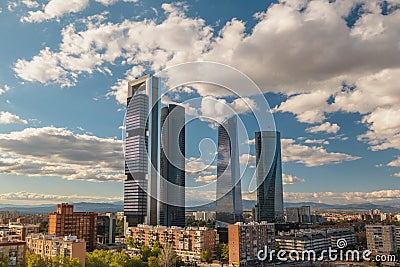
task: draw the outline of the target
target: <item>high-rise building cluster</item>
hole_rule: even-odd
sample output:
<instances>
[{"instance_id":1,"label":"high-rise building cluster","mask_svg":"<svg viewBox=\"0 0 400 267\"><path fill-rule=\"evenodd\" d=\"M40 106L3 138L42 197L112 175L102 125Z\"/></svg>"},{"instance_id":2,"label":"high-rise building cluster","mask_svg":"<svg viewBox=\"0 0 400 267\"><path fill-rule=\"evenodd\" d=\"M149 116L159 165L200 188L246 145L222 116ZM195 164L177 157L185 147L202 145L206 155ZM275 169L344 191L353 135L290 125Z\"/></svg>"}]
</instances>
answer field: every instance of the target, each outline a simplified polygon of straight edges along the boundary
<instances>
[{"instance_id":1,"label":"high-rise building cluster","mask_svg":"<svg viewBox=\"0 0 400 267\"><path fill-rule=\"evenodd\" d=\"M185 226L185 220L185 111L182 106L172 105L161 108L159 101L159 84L157 78L147 75L129 83L127 103L126 122L125 169L126 178L124 188L124 212L127 226L135 226L139 224L173 226Z\"/></svg>"},{"instance_id":2,"label":"high-rise building cluster","mask_svg":"<svg viewBox=\"0 0 400 267\"><path fill-rule=\"evenodd\" d=\"M257 164L256 179L258 184L255 220L252 224L244 224L238 137L238 118L235 114L218 125L216 204L215 220L218 233L214 230L185 228L185 157L186 153L185 130L185 107L171 104L161 108L159 81L157 77L148 75L128 82L127 108L125 126L125 165L124 200L125 232L141 244L151 245L154 241L166 242L169 237L174 244L177 250L187 255L190 250L197 258L204 244L189 236L186 240L184 235L212 233L211 238L216 240L206 248L214 252L218 242L225 242L236 246L240 250L246 251L249 240L241 239L241 232L251 231L251 236L259 240L258 246L272 246L273 242L274 222L284 221L282 182L282 171L280 133L275 131L263 131L255 133L256 159ZM194 217L205 221L209 219L204 212L201 218L197 212Z\"/></svg>"},{"instance_id":3,"label":"high-rise building cluster","mask_svg":"<svg viewBox=\"0 0 400 267\"><path fill-rule=\"evenodd\" d=\"M126 179L124 183L124 208L126 227L135 226L139 224L185 227L185 108L178 105L169 105L161 108L159 81L157 77L147 75L128 82L127 109L125 127L126 134L125 149L125 169ZM226 227L237 222L243 222L243 211L239 156L238 131L238 118L235 114L219 125L218 130L216 205L216 216L217 226ZM284 221L282 182L282 171L280 137L280 133L275 131L262 131L255 133L258 190L257 190L256 221L280 222Z\"/></svg>"}]
</instances>

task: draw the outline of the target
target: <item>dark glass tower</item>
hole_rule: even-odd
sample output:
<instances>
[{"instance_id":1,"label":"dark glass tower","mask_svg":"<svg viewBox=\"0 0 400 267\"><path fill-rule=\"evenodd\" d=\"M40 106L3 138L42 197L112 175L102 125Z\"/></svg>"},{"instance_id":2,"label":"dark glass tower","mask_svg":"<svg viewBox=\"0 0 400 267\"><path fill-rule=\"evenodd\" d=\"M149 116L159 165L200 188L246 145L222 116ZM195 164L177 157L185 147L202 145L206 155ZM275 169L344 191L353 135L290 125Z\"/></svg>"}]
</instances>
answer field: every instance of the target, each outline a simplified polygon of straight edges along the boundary
<instances>
[{"instance_id":1,"label":"dark glass tower","mask_svg":"<svg viewBox=\"0 0 400 267\"><path fill-rule=\"evenodd\" d=\"M257 171L257 183L259 186L257 190L257 204L256 208L257 216L256 215L257 221L279 222L283 221L283 197L282 174L281 151L280 133L275 131L264 131L255 133L255 142Z\"/></svg>"},{"instance_id":2,"label":"dark glass tower","mask_svg":"<svg viewBox=\"0 0 400 267\"><path fill-rule=\"evenodd\" d=\"M243 215L241 185L240 176L239 153L237 131L237 116L233 116L221 124L218 129L218 150L217 169L216 220L221 223L232 224L243 220Z\"/></svg>"},{"instance_id":3,"label":"dark glass tower","mask_svg":"<svg viewBox=\"0 0 400 267\"><path fill-rule=\"evenodd\" d=\"M157 224L157 203L156 199L147 194L146 190L153 196L157 196L157 176L156 172L152 166L157 166L158 158L158 137L159 133L158 126L158 104L152 105L158 101L158 82L157 78L148 75L129 82L128 91L126 118L125 169L126 179L124 183L124 212L126 223L130 226L145 223L152 225ZM148 110L153 106L151 114ZM153 163L149 165L149 159Z\"/></svg>"},{"instance_id":4,"label":"dark glass tower","mask_svg":"<svg viewBox=\"0 0 400 267\"><path fill-rule=\"evenodd\" d=\"M185 110L183 107L176 105L170 105L161 109L161 145L160 168L160 173L162 178L160 182L160 217L159 224L166 226L176 226L185 227Z\"/></svg>"}]
</instances>

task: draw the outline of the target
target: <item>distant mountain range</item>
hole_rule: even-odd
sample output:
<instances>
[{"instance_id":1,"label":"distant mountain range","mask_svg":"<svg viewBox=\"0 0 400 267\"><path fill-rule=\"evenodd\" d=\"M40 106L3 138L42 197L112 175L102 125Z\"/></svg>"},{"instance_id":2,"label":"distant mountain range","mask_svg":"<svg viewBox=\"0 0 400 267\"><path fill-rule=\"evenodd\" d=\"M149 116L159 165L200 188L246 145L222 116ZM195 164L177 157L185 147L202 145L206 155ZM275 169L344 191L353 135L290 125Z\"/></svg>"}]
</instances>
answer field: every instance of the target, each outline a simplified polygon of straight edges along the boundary
<instances>
[{"instance_id":1,"label":"distant mountain range","mask_svg":"<svg viewBox=\"0 0 400 267\"><path fill-rule=\"evenodd\" d=\"M378 209L383 212L390 212L395 213L400 212L400 203L382 203L376 204L372 203L350 204L345 204L341 205L337 204L330 204L310 202L306 202L294 203L287 202L283 205L286 207L312 206L310 207L315 210L338 211L364 211ZM189 208L186 210L215 210L215 202L199 207ZM243 209L250 211L255 205L257 201L251 200L243 200Z\"/></svg>"},{"instance_id":2,"label":"distant mountain range","mask_svg":"<svg viewBox=\"0 0 400 267\"><path fill-rule=\"evenodd\" d=\"M400 203L375 203L349 204L339 205L309 202L303 202L299 203L284 203L285 207L311 206L311 208L315 210L326 211L364 211L378 209L383 212L400 213ZM123 202L97 203L80 202L78 203L74 203L74 211L83 212L87 212L92 211L100 213L105 212L116 212L123 211ZM53 204L33 205L16 205L0 204L0 211L17 211L23 214L42 214L51 213L56 211L57 205ZM202 206L185 209L188 211L194 211L198 210L209 211L215 210L215 202ZM254 207L256 202L252 200L243 200L243 209L249 211Z\"/></svg>"},{"instance_id":3,"label":"distant mountain range","mask_svg":"<svg viewBox=\"0 0 400 267\"><path fill-rule=\"evenodd\" d=\"M89 212L91 211L100 213L107 212L116 212L123 211L123 202L99 203L78 202L80 203L70 203L74 205L74 211L81 212ZM0 204L0 211L17 211L23 214L43 214L55 212L57 208L56 204L31 205L14 205Z\"/></svg>"}]
</instances>

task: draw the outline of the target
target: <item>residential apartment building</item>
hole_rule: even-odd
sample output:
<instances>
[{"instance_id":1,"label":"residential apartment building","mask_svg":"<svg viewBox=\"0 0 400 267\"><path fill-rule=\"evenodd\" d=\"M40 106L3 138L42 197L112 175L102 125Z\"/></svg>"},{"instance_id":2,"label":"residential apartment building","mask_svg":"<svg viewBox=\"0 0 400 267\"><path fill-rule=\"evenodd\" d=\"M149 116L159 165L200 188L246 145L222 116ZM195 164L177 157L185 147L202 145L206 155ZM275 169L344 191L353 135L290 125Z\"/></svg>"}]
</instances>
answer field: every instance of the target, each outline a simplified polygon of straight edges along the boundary
<instances>
[{"instance_id":1,"label":"residential apartment building","mask_svg":"<svg viewBox=\"0 0 400 267\"><path fill-rule=\"evenodd\" d=\"M346 240L347 246L345 247L350 247L354 246L356 242L355 233L353 229L345 228L329 228L325 230L328 238L329 238L330 246L334 249L338 249L337 244L339 239Z\"/></svg>"},{"instance_id":2,"label":"residential apartment building","mask_svg":"<svg viewBox=\"0 0 400 267\"><path fill-rule=\"evenodd\" d=\"M329 248L329 241L323 233L319 232L299 232L299 233L276 236L275 240L280 250L289 251L297 251L299 252L307 250L312 250L316 252L321 252L319 251L325 250Z\"/></svg>"},{"instance_id":3,"label":"residential apartment building","mask_svg":"<svg viewBox=\"0 0 400 267\"><path fill-rule=\"evenodd\" d=\"M199 261L201 251L206 249L214 252L218 243L218 236L216 230L203 227L195 228L197 227L188 227L186 228L174 227L139 225L135 227L129 227L127 232L134 240L138 245L147 245L151 246L158 241L162 246L169 243L180 257L185 261Z\"/></svg>"},{"instance_id":4,"label":"residential apartment building","mask_svg":"<svg viewBox=\"0 0 400 267\"><path fill-rule=\"evenodd\" d=\"M65 236L77 236L77 238L84 240L86 243L86 250L91 251L96 248L97 240L97 213L93 212L73 212L73 205L66 203L62 203L57 206L57 212L49 214L48 235Z\"/></svg>"},{"instance_id":5,"label":"residential apartment building","mask_svg":"<svg viewBox=\"0 0 400 267\"><path fill-rule=\"evenodd\" d=\"M267 249L269 252L274 249L275 224L271 223L263 222L260 223L254 222L246 224L239 222L228 226L228 234L229 256L229 264L232 264L236 266L240 265L250 265L250 266L258 261L258 251Z\"/></svg>"},{"instance_id":6,"label":"residential apartment building","mask_svg":"<svg viewBox=\"0 0 400 267\"><path fill-rule=\"evenodd\" d=\"M392 225L366 225L366 231L367 245L368 249L373 252L380 253L389 253L397 250L396 239L396 226Z\"/></svg>"},{"instance_id":7,"label":"residential apartment building","mask_svg":"<svg viewBox=\"0 0 400 267\"><path fill-rule=\"evenodd\" d=\"M317 230L301 230L289 232L281 232L276 236L275 241L278 245L279 249L287 251L291 251L294 250L300 252L307 250L312 250L316 252L329 249L330 246L333 249L337 249L337 241L340 239L346 239L347 247L351 247L355 245L355 235L354 230L346 228L327 228L329 229Z\"/></svg>"},{"instance_id":8,"label":"residential apartment building","mask_svg":"<svg viewBox=\"0 0 400 267\"><path fill-rule=\"evenodd\" d=\"M6 259L7 261L8 259L8 266L24 266L24 262L26 249L26 243L23 241L10 241L9 242L7 238L0 238L0 254L4 255Z\"/></svg>"},{"instance_id":9,"label":"residential apartment building","mask_svg":"<svg viewBox=\"0 0 400 267\"><path fill-rule=\"evenodd\" d=\"M20 240L25 241L26 236L27 236L30 234L39 233L39 227L38 225L26 224L15 222L10 222L9 225L9 229L11 234L18 235Z\"/></svg>"},{"instance_id":10,"label":"residential apartment building","mask_svg":"<svg viewBox=\"0 0 400 267\"><path fill-rule=\"evenodd\" d=\"M76 236L72 236L58 237L54 235L32 234L26 238L26 242L27 248L30 252L38 255L44 259L57 256L64 256L78 259L83 267L85 266L86 246L86 242L77 238Z\"/></svg>"}]
</instances>

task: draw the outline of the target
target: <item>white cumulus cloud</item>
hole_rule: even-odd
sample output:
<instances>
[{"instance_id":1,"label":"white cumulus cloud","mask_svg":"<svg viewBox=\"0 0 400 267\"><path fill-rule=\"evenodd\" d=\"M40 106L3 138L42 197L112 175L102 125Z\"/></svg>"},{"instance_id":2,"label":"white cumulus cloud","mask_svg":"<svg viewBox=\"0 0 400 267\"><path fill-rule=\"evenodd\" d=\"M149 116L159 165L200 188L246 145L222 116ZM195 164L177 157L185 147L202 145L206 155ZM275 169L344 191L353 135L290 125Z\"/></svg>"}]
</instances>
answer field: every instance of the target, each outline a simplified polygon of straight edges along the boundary
<instances>
[{"instance_id":1,"label":"white cumulus cloud","mask_svg":"<svg viewBox=\"0 0 400 267\"><path fill-rule=\"evenodd\" d=\"M59 18L69 13L76 13L81 11L85 9L89 4L89 0L71 0L67 1L61 0L51 0L44 6L43 10L33 11L29 11L27 15L21 18L21 22L37 23L56 18Z\"/></svg>"},{"instance_id":2,"label":"white cumulus cloud","mask_svg":"<svg viewBox=\"0 0 400 267\"><path fill-rule=\"evenodd\" d=\"M283 184L292 184L303 183L305 180L296 176L289 174L282 174L282 180Z\"/></svg>"},{"instance_id":3,"label":"white cumulus cloud","mask_svg":"<svg viewBox=\"0 0 400 267\"><path fill-rule=\"evenodd\" d=\"M21 131L17 131L6 134L0 134L0 173L4 174L8 174L32 176L55 176L70 180L80 180L106 182L106 181L117 182L123 180L123 163L124 161L121 141L109 138L100 138L92 135L84 134L76 134L66 128L47 127L41 128L27 128Z\"/></svg>"},{"instance_id":4,"label":"white cumulus cloud","mask_svg":"<svg viewBox=\"0 0 400 267\"><path fill-rule=\"evenodd\" d=\"M26 124L29 123L25 120L20 118L20 117L9 112L0 111L0 124L13 124L11 123L20 124Z\"/></svg>"},{"instance_id":5,"label":"white cumulus cloud","mask_svg":"<svg viewBox=\"0 0 400 267\"><path fill-rule=\"evenodd\" d=\"M331 124L330 122L325 122L325 123L315 126L307 128L306 131L310 132L311 133L325 132L328 133L336 133L340 130L340 126L339 125L335 123Z\"/></svg>"},{"instance_id":6,"label":"white cumulus cloud","mask_svg":"<svg viewBox=\"0 0 400 267\"><path fill-rule=\"evenodd\" d=\"M309 167L326 165L327 164L336 164L341 163L347 161L353 161L361 158L360 157L338 152L329 152L324 148L320 146L309 146L301 144L295 143L295 140L291 139L282 139L282 158L283 162L294 162L303 164Z\"/></svg>"}]
</instances>

